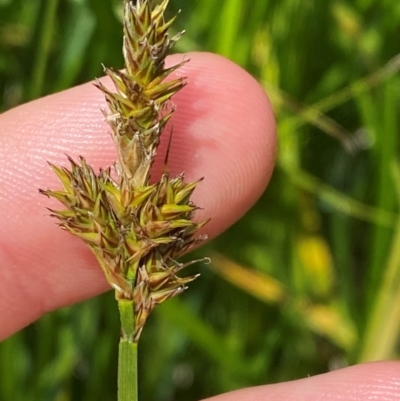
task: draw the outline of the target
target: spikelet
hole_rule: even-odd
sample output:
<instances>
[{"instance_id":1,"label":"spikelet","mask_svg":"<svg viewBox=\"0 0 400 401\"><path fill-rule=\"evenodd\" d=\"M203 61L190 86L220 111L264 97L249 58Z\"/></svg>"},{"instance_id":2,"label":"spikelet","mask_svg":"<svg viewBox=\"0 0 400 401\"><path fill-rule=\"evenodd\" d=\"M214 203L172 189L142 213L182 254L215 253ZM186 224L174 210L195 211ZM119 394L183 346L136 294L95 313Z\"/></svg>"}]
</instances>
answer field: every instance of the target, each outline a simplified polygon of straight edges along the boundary
<instances>
[{"instance_id":1,"label":"spikelet","mask_svg":"<svg viewBox=\"0 0 400 401\"><path fill-rule=\"evenodd\" d=\"M153 7L148 0L124 1L124 30L123 53L125 61L125 71L119 71L105 67L105 72L115 84L116 92L109 91L99 80L95 85L104 93L109 109L103 112L111 130L111 134L117 150L118 160L115 164L115 174L111 174L111 168L96 173L81 156L77 162L69 158L71 169L50 165L64 186L60 191L40 190L43 194L55 198L64 205L65 210L51 210L51 215L59 220L61 228L82 239L94 253L109 283L115 290L117 300L133 300L135 329L134 341L138 340L144 324L154 306L186 289L186 284L197 276L181 278L176 274L188 264L177 263L176 259L204 237L195 237L196 232L207 222L195 223L192 218L197 207L189 200L199 181L186 183L183 174L172 178L167 171L161 176L160 181L154 184L149 183L150 171L160 140L160 136L174 111L170 98L186 84L183 78L165 80L170 74L181 66L184 62L169 68L165 68L165 58L182 33L170 38L168 30L175 18L166 21L163 15L169 0Z\"/></svg>"}]
</instances>

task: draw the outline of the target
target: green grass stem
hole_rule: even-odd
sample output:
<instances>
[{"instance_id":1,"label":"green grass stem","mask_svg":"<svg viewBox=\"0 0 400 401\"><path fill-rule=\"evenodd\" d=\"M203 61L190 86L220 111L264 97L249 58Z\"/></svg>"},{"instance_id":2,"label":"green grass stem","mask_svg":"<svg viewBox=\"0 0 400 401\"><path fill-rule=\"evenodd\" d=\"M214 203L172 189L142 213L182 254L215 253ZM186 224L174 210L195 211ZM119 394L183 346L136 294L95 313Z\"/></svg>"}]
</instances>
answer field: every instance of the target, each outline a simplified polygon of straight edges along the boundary
<instances>
[{"instance_id":1,"label":"green grass stem","mask_svg":"<svg viewBox=\"0 0 400 401\"><path fill-rule=\"evenodd\" d=\"M364 362L388 359L392 358L396 353L396 347L400 332L400 228L400 220L398 220L383 280L379 290L372 310L369 316L366 327L366 336L363 342L359 355L358 362Z\"/></svg>"},{"instance_id":2,"label":"green grass stem","mask_svg":"<svg viewBox=\"0 0 400 401\"><path fill-rule=\"evenodd\" d=\"M57 0L47 0L44 9L44 15L41 24L40 36L37 47L36 55L34 61L32 75L27 98L32 99L38 98L43 93L44 82L46 74L48 61L50 56L51 44L57 19L56 18L56 13L59 1Z\"/></svg>"},{"instance_id":3,"label":"green grass stem","mask_svg":"<svg viewBox=\"0 0 400 401\"><path fill-rule=\"evenodd\" d=\"M137 348L137 343L134 339L135 326L134 323L134 315L133 311L134 305L133 301L129 300L118 300L121 322L121 336L119 345L118 364L118 401L137 401L138 399Z\"/></svg>"}]
</instances>

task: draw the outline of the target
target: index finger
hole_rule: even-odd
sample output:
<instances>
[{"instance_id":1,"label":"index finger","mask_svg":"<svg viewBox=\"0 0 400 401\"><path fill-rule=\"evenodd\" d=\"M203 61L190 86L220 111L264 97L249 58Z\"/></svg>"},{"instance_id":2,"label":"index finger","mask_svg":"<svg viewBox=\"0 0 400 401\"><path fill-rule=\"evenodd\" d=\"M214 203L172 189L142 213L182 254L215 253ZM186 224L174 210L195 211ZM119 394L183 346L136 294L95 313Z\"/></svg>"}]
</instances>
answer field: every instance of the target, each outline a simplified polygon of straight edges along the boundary
<instances>
[{"instance_id":1,"label":"index finger","mask_svg":"<svg viewBox=\"0 0 400 401\"><path fill-rule=\"evenodd\" d=\"M38 194L38 188L58 188L57 179L47 165L46 160L59 164L66 164L65 153L74 158L82 154L94 168L109 166L115 159L115 151L100 109L106 107L102 94L90 83L20 106L0 116L0 252L0 314L2 318L0 339L28 324L46 312L94 295L109 288L91 253L81 241L58 229L54 221L46 216L46 207L58 207L54 200L50 200ZM265 95L254 79L231 62L214 54L189 54L191 61L178 71L188 77L188 85L173 98L178 108L173 118L173 140L169 160L169 167L173 175L185 171L188 180L206 177L194 194L194 200L201 208L198 218L212 218L205 231L212 237L223 231L246 211L261 194L271 174L275 150L274 121L271 109ZM169 59L172 64L182 60L182 54ZM165 144L161 144L160 155L165 149Z\"/></svg>"}]
</instances>

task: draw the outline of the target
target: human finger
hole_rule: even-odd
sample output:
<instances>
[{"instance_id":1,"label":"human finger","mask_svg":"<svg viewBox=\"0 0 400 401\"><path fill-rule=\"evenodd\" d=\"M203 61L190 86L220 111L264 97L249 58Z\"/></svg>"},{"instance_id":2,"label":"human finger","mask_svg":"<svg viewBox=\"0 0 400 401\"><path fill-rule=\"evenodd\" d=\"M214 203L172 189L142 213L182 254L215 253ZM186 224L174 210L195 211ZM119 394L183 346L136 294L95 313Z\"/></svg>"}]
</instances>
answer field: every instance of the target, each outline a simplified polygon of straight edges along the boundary
<instances>
[{"instance_id":1,"label":"human finger","mask_svg":"<svg viewBox=\"0 0 400 401\"><path fill-rule=\"evenodd\" d=\"M210 398L204 401L318 401L370 401L374 400L389 401L398 401L400 397L400 362L377 362L354 366L324 374L299 380L283 383L262 386L240 390Z\"/></svg>"},{"instance_id":2,"label":"human finger","mask_svg":"<svg viewBox=\"0 0 400 401\"><path fill-rule=\"evenodd\" d=\"M60 185L45 160L58 164L66 164L65 153L73 157L83 155L94 168L109 166L116 158L115 149L99 109L106 107L102 94L90 83L18 107L0 115L0 252L0 314L2 318L0 339L30 323L47 311L90 297L108 288L102 273L89 250L80 240L58 229L54 220L46 216L46 207L60 208L54 199L48 199L38 194L38 188L55 189ZM173 136L168 165L173 175L185 171L188 180L206 177L193 194L195 203L201 207L196 219L213 218L205 229L210 237L219 234L245 212L263 191L272 171L275 144L273 115L268 101L256 81L236 65L221 57L205 53L193 53L188 55L175 55L169 59L169 63L177 63L187 56L191 59L178 73L188 77L188 85L174 97L177 110L172 120ZM160 145L160 160L164 157L166 141ZM154 168L159 171L162 163L158 162Z\"/></svg>"}]
</instances>

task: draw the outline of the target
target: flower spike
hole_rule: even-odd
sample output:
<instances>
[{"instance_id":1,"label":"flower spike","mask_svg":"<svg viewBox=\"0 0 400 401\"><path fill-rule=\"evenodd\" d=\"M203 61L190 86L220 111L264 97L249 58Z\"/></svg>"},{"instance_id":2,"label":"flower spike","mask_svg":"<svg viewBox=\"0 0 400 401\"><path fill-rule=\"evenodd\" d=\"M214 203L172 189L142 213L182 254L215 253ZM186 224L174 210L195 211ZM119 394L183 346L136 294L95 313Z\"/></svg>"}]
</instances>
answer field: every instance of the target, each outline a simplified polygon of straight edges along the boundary
<instances>
[{"instance_id":1,"label":"flower spike","mask_svg":"<svg viewBox=\"0 0 400 401\"><path fill-rule=\"evenodd\" d=\"M115 165L115 175L109 168L95 172L82 156L77 163L69 157L70 169L51 165L62 185L62 190L39 190L44 194L58 200L66 208L58 211L52 209L50 215L57 218L62 229L82 239L94 253L109 283L115 291L117 300L130 302L132 306L133 333L123 335L137 342L147 318L156 305L184 291L188 283L198 276L181 278L176 275L184 266L175 260L204 237L195 238L196 233L206 222L195 223L193 219L197 207L189 200L199 181L186 183L182 174L172 178L166 168L158 183L150 184L150 173L162 132L175 111L170 99L185 85L185 78L166 79L187 61L165 69L165 58L181 34L170 37L168 31L175 18L167 20L163 16L169 0L154 6L147 0L128 1L124 0L124 24L123 54L126 68L121 71L104 67L105 74L110 77L115 87L115 91L108 90L98 79L95 84L104 94L109 109L103 112L116 148L118 159Z\"/></svg>"}]
</instances>

